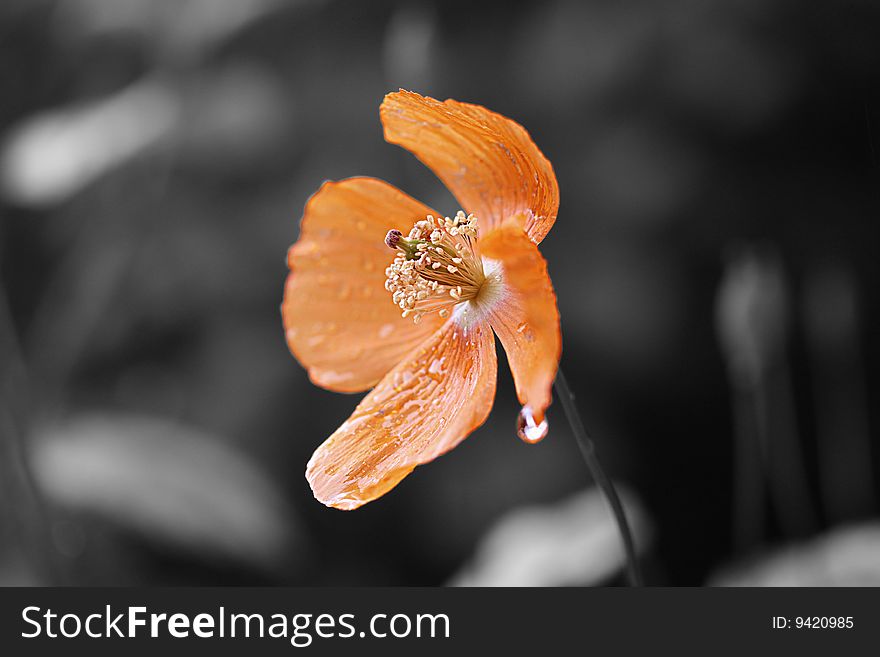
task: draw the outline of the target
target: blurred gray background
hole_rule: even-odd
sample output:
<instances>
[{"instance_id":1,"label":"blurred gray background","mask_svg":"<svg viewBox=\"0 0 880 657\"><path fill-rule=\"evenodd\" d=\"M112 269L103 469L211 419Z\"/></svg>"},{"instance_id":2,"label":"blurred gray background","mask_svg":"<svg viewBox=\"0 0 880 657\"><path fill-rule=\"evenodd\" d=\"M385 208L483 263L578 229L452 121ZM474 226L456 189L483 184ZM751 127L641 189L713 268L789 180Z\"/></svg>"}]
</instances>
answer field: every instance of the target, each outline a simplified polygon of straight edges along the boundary
<instances>
[{"instance_id":1,"label":"blurred gray background","mask_svg":"<svg viewBox=\"0 0 880 657\"><path fill-rule=\"evenodd\" d=\"M308 456L349 414L359 398L315 389L286 348L279 312L288 246L296 239L303 204L323 180L371 174L450 214L459 206L415 157L383 141L377 110L384 94L398 88L485 105L524 124L555 167L561 190L560 219L542 246L557 290L563 326L563 364L606 468L626 491L651 584L880 583L878 504L878 213L880 202L880 4L872 1L684 0L497 2L290 0L5 0L0 6L0 584L612 584L621 582L615 532L591 486L558 405L550 409L550 437L533 447L515 438L516 399L503 357L496 406L488 422L456 450L413 474L386 497L350 514L327 509L313 499L303 475Z\"/></svg>"}]
</instances>

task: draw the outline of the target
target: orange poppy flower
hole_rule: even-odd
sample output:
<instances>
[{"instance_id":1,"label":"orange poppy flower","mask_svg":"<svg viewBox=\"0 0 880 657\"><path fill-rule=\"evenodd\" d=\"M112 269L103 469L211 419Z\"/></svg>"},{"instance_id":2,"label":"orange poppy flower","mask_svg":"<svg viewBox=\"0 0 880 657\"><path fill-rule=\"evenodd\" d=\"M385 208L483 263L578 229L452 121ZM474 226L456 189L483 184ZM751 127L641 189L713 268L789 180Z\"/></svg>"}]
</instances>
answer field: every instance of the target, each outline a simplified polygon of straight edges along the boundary
<instances>
[{"instance_id":1,"label":"orange poppy flower","mask_svg":"<svg viewBox=\"0 0 880 657\"><path fill-rule=\"evenodd\" d=\"M362 176L324 184L306 203L299 239L291 248L282 312L288 345L316 385L339 392L357 392L372 388L352 414L314 453L305 472L316 498L328 506L352 510L383 495L417 467L452 449L485 420L493 404L497 367L493 329L504 346L522 405L518 434L533 443L547 435L546 413L561 351L559 315L546 263L536 247L555 223L559 200L558 186L551 165L519 124L479 106L450 100L442 102L403 90L386 96L379 110L386 140L410 150L441 179L466 210L446 218L382 180Z\"/></svg>"}]
</instances>

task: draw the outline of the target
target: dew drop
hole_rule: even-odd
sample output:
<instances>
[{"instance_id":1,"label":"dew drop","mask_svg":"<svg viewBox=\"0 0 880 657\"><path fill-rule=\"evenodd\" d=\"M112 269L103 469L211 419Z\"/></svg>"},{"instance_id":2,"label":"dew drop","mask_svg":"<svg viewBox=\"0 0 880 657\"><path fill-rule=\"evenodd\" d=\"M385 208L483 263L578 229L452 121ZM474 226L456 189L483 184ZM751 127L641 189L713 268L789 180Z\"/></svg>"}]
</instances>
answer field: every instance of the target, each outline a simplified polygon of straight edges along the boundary
<instances>
[{"instance_id":1,"label":"dew drop","mask_svg":"<svg viewBox=\"0 0 880 657\"><path fill-rule=\"evenodd\" d=\"M549 431L548 424L545 417L540 423L536 423L531 408L527 405L522 408L520 413L517 417L517 434L519 438L528 443L536 443L545 438Z\"/></svg>"},{"instance_id":2,"label":"dew drop","mask_svg":"<svg viewBox=\"0 0 880 657\"><path fill-rule=\"evenodd\" d=\"M519 324L516 329L518 333L522 334L527 342L534 342L534 334L532 330L526 322Z\"/></svg>"}]
</instances>

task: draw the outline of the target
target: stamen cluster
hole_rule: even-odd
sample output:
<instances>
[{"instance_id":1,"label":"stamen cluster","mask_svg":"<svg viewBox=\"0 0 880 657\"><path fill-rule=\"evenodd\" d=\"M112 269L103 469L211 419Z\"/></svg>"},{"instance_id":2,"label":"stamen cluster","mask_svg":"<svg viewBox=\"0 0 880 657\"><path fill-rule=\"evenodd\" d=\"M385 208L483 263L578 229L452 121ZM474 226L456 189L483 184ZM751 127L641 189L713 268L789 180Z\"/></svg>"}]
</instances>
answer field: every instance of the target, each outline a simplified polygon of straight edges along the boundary
<instances>
[{"instance_id":1,"label":"stamen cluster","mask_svg":"<svg viewBox=\"0 0 880 657\"><path fill-rule=\"evenodd\" d=\"M393 262L386 270L385 289L391 292L393 302L401 308L403 317L413 316L414 321L418 324L423 314L437 311L442 318L449 315L449 306L475 298L485 279L481 261L475 249L477 233L477 218L460 211L453 218L428 215L426 219L416 223L405 239L400 231L390 230L384 242L398 251Z\"/></svg>"}]
</instances>

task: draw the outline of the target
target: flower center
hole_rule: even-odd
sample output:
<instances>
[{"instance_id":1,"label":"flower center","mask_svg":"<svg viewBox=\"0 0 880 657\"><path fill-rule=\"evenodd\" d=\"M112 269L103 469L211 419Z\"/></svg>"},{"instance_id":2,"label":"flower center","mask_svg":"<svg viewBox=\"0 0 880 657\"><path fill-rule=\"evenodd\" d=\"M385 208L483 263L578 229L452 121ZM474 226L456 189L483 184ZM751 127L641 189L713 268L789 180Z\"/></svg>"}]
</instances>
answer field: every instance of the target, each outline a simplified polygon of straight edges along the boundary
<instances>
[{"instance_id":1,"label":"flower center","mask_svg":"<svg viewBox=\"0 0 880 657\"><path fill-rule=\"evenodd\" d=\"M477 298L486 279L482 262L475 247L477 240L477 218L460 211L453 218L428 215L426 219L416 223L406 238L401 231L391 229L386 236L385 244L398 251L393 262L386 270L385 288L391 293L393 302L401 308L403 317L411 316L417 324L425 313L437 312L443 318L450 316L450 306Z\"/></svg>"}]
</instances>

